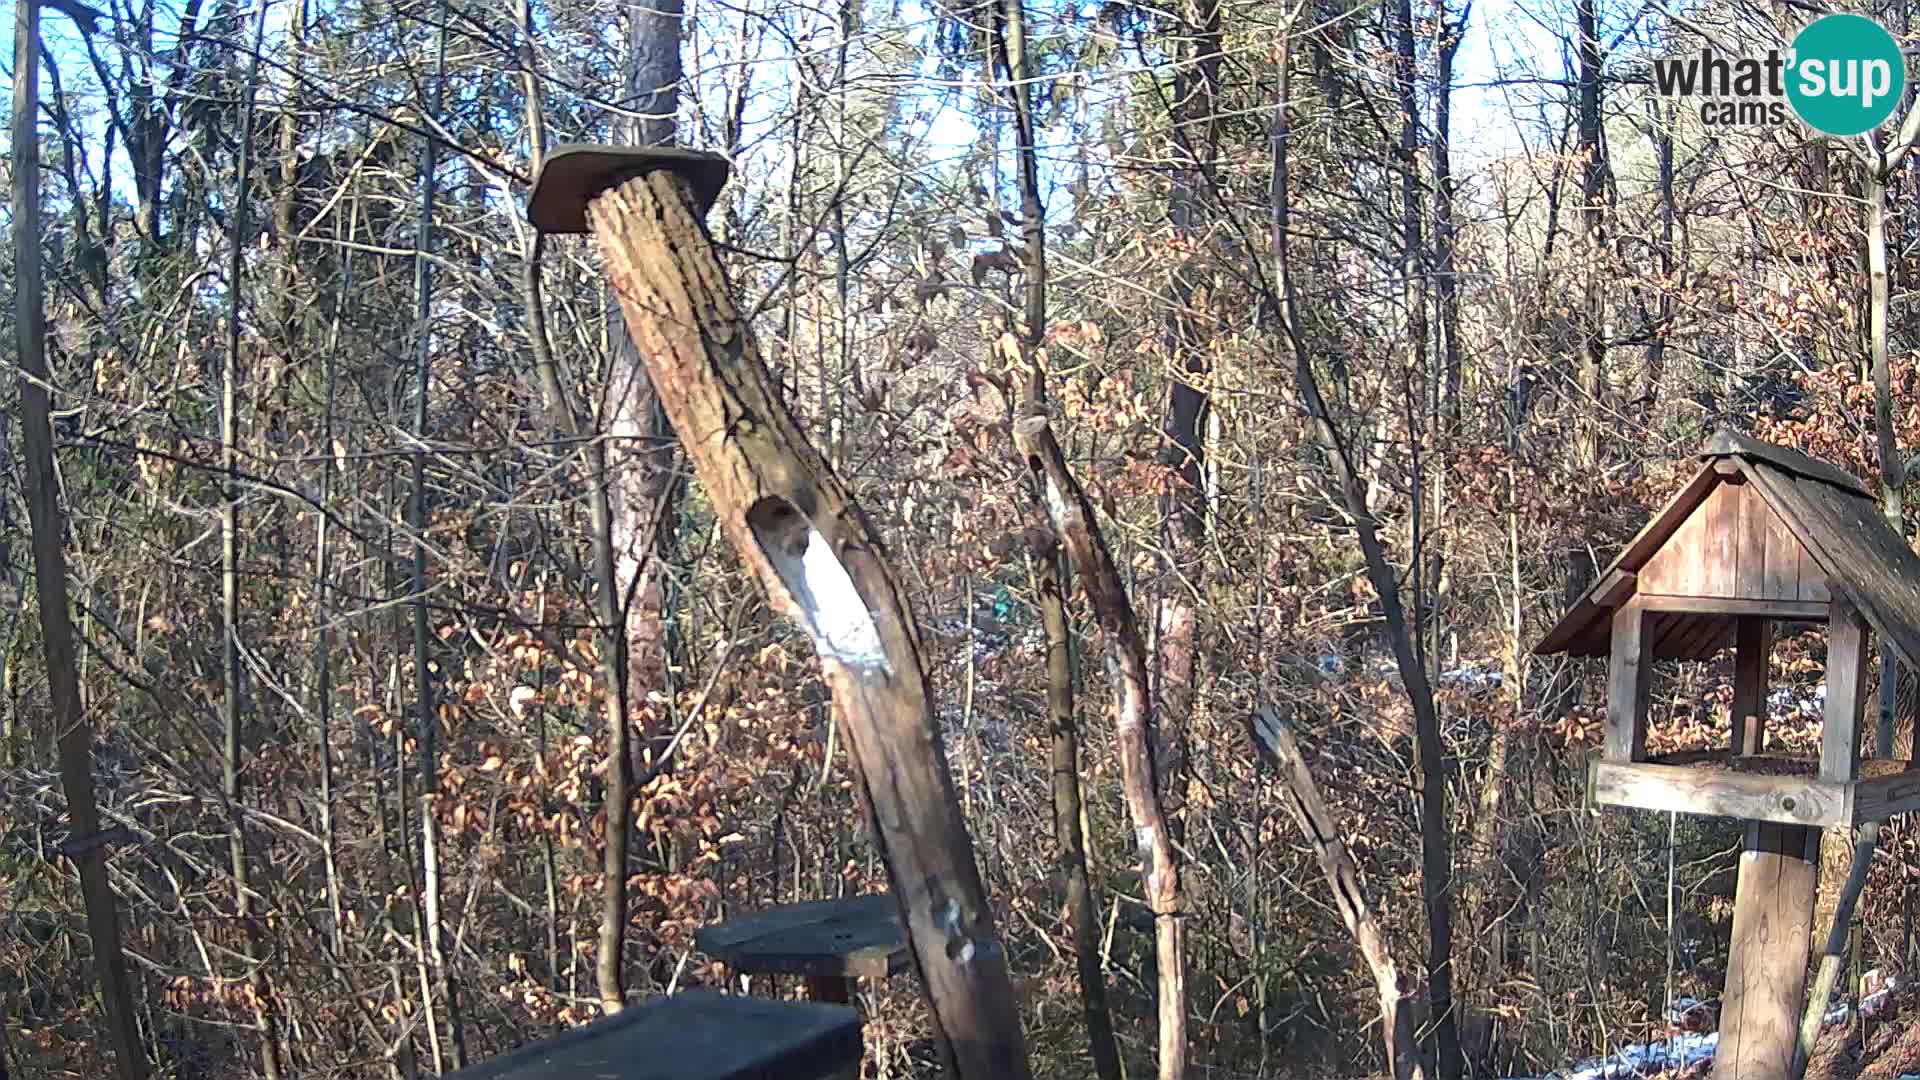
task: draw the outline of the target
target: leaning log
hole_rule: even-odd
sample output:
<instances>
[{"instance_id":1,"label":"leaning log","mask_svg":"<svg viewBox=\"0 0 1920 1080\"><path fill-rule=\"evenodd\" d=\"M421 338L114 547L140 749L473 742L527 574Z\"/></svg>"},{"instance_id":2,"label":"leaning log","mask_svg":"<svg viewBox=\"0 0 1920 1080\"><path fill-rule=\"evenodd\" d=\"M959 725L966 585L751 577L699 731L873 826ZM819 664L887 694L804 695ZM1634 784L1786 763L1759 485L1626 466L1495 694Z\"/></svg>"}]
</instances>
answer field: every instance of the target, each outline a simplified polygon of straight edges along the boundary
<instances>
[{"instance_id":1,"label":"leaning log","mask_svg":"<svg viewBox=\"0 0 1920 1080\"><path fill-rule=\"evenodd\" d=\"M1158 988L1159 1076L1164 1080L1182 1080L1186 1074L1186 1004L1178 857L1172 844L1158 792L1151 742L1151 714L1145 650L1135 615L1085 492L1071 473L1045 416L1023 416L1014 426L1014 444L1041 488L1048 517L1089 597L1106 645L1109 672L1118 700L1116 743L1122 769L1123 791L1138 843L1146 894L1155 917Z\"/></svg>"},{"instance_id":2,"label":"leaning log","mask_svg":"<svg viewBox=\"0 0 1920 1080\"><path fill-rule=\"evenodd\" d=\"M1311 846L1343 922L1354 939L1374 981L1382 1014L1383 1041L1390 1075L1396 1080L1418 1080L1424 1074L1418 1056L1412 1010L1404 1007L1404 987L1372 907L1360 884L1358 871L1292 732L1291 726L1275 709L1264 708L1253 717L1252 732L1257 745L1276 768L1285 790L1287 808Z\"/></svg>"},{"instance_id":3,"label":"leaning log","mask_svg":"<svg viewBox=\"0 0 1920 1080\"><path fill-rule=\"evenodd\" d=\"M602 249L628 329L727 538L767 591L771 604L805 629L814 643L841 715L912 954L938 1029L962 1078L1028 1077L1030 1073L1010 979L933 714L915 626L878 534L800 427L776 388L734 299L701 217L726 177L724 160L685 151L573 148L550 155L535 186L528 216L548 231L591 230Z\"/></svg>"}]
</instances>

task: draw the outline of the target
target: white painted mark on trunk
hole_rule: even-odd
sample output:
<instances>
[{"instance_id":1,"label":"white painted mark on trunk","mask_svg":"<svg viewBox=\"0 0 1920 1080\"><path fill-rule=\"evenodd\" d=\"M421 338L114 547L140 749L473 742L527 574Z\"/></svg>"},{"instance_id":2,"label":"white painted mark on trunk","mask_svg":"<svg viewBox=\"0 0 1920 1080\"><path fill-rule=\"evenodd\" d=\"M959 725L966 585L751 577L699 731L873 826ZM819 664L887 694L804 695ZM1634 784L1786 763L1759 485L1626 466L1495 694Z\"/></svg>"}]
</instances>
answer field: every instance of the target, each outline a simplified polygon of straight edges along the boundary
<instances>
[{"instance_id":1,"label":"white painted mark on trunk","mask_svg":"<svg viewBox=\"0 0 1920 1080\"><path fill-rule=\"evenodd\" d=\"M876 622L846 570L823 535L788 500L771 496L762 498L748 512L748 522L770 563L793 599L805 626L820 653L857 672L890 675Z\"/></svg>"}]
</instances>

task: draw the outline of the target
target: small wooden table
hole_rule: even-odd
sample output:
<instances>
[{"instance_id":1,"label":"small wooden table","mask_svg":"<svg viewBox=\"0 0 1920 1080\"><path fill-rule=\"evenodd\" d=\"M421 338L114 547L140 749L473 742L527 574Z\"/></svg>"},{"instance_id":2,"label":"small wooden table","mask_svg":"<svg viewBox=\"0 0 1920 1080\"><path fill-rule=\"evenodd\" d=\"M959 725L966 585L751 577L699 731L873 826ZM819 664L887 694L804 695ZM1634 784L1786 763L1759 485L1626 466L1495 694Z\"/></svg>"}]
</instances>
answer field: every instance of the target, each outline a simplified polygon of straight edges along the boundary
<instances>
[{"instance_id":1,"label":"small wooden table","mask_svg":"<svg viewBox=\"0 0 1920 1080\"><path fill-rule=\"evenodd\" d=\"M781 906L747 914L695 931L695 941L704 952L741 974L786 974L803 976L809 997L816 1001L845 1003L851 1000L852 980L863 977L884 978L906 969L909 956L896 902L888 893L867 895Z\"/></svg>"},{"instance_id":2,"label":"small wooden table","mask_svg":"<svg viewBox=\"0 0 1920 1080\"><path fill-rule=\"evenodd\" d=\"M848 1069L857 1069L863 1053L862 1020L854 1010L841 1006L788 1002L691 991L657 999L451 1074L448 1080L755 1080L776 1075L784 1080L810 1080L847 1075Z\"/></svg>"}]
</instances>

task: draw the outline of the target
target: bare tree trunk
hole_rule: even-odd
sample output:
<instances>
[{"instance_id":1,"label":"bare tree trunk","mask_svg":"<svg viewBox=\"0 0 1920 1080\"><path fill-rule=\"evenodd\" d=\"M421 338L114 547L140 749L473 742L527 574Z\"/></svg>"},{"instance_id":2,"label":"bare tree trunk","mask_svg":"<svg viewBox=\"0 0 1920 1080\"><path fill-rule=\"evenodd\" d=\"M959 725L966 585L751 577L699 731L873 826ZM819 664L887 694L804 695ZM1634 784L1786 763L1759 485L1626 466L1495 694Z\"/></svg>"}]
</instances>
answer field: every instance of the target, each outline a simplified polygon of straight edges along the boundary
<instances>
[{"instance_id":1,"label":"bare tree trunk","mask_svg":"<svg viewBox=\"0 0 1920 1080\"><path fill-rule=\"evenodd\" d=\"M1252 719L1256 744L1267 751L1276 765L1286 792L1285 803L1315 853L1342 921L1352 935L1373 978L1382 1013L1382 1036L1390 1075L1397 1080L1414 1080L1425 1075L1420 1063L1412 1008L1403 1008L1405 991L1378 921L1360 883L1357 869L1297 743L1290 723L1272 708L1263 709Z\"/></svg>"},{"instance_id":2,"label":"bare tree trunk","mask_svg":"<svg viewBox=\"0 0 1920 1080\"><path fill-rule=\"evenodd\" d=\"M1029 535L1031 564L1042 621L1047 637L1047 695L1051 753L1054 830L1066 883L1066 905L1072 933L1090 1051L1100 1080L1121 1080L1122 1068L1109 1010L1101 958L1097 903L1087 867L1077 723L1074 713L1072 656L1059 544L1051 534L1035 529ZM1036 128L1032 105L1023 0L1002 0L1005 74L1015 116L1019 188L1021 193L1025 266L1025 316L1019 337L1021 359L1028 367L1029 408L1043 412L1049 388L1043 347L1047 326L1047 275L1044 211L1040 198Z\"/></svg>"},{"instance_id":3,"label":"bare tree trunk","mask_svg":"<svg viewBox=\"0 0 1920 1080\"><path fill-rule=\"evenodd\" d=\"M1154 642L1158 668L1153 688L1160 697L1159 739L1165 754L1157 770L1174 843L1179 844L1184 823L1189 732L1197 699L1198 619L1187 574L1201 574L1208 517L1205 436L1211 411L1210 315L1192 309L1204 288L1210 257L1214 173L1220 124L1219 103L1222 62L1220 0L1181 0L1171 119L1175 158L1168 202L1169 220L1181 244L1171 281L1174 305L1165 339L1170 367L1165 427L1165 462L1178 477L1161 500L1161 533L1168 554L1163 566Z\"/></svg>"},{"instance_id":4,"label":"bare tree trunk","mask_svg":"<svg viewBox=\"0 0 1920 1080\"><path fill-rule=\"evenodd\" d=\"M138 1028L122 944L119 914L108 876L92 772L93 729L81 705L74 632L69 611L63 516L60 508L51 419L51 377L47 362L41 243L40 159L37 128L38 115L39 4L17 3L12 114L12 213L16 290L16 323L25 479L40 622L62 786L96 972L119 1080L145 1080L148 1065Z\"/></svg>"},{"instance_id":5,"label":"bare tree trunk","mask_svg":"<svg viewBox=\"0 0 1920 1080\"><path fill-rule=\"evenodd\" d=\"M1045 416L1025 416L1014 424L1014 443L1043 492L1049 519L1090 599L1107 645L1109 673L1117 700L1116 740L1123 776L1123 790L1138 840L1145 892L1155 916L1159 1037L1159 1076L1164 1080L1183 1080L1186 1074L1185 962L1181 922L1180 864L1156 785L1151 702L1148 691L1146 653L1131 604L1085 493L1069 470Z\"/></svg>"},{"instance_id":6,"label":"bare tree trunk","mask_svg":"<svg viewBox=\"0 0 1920 1080\"><path fill-rule=\"evenodd\" d=\"M318 818L330 921L329 940L335 956L345 956L345 930L334 813L333 713L332 622L332 556L329 513L317 513L315 552L315 621L316 625L315 678L319 791ZM331 454L335 445L335 417L340 320L337 307L326 343L322 442ZM320 506L332 506L334 460L328 458L321 463ZM350 294L354 261L351 251L343 253L342 295ZM343 471L345 463L343 453L338 460Z\"/></svg>"},{"instance_id":7,"label":"bare tree trunk","mask_svg":"<svg viewBox=\"0 0 1920 1080\"><path fill-rule=\"evenodd\" d=\"M1889 265L1886 210L1889 163L1874 162L1868 165L1865 185L1867 266L1869 275L1869 347L1875 395L1875 430L1880 464L1882 512L1896 535L1904 535L1903 496L1908 467L1902 456L1894 423L1889 356ZM1894 738L1894 717L1899 668L1897 655L1883 639L1880 650L1880 693L1875 746L1879 756L1892 757Z\"/></svg>"},{"instance_id":8,"label":"bare tree trunk","mask_svg":"<svg viewBox=\"0 0 1920 1080\"><path fill-rule=\"evenodd\" d=\"M1606 351L1605 329L1603 195L1607 167L1601 142L1603 136L1600 103L1602 68L1595 0L1576 0L1579 66L1578 85L1578 127L1582 169L1583 298L1581 323L1583 350L1579 368L1580 407L1589 411L1577 421L1576 464L1586 469L1597 465L1605 388L1604 367Z\"/></svg>"},{"instance_id":9,"label":"bare tree trunk","mask_svg":"<svg viewBox=\"0 0 1920 1080\"><path fill-rule=\"evenodd\" d=\"M640 767L631 741L632 705L651 691L670 694L667 657L668 630L662 569L672 558L679 491L674 434L615 301L610 312L613 353L602 407L605 436L591 447L592 488L606 493L603 521L594 510L596 577L605 559L608 574L600 589L611 605L599 617L621 634L619 679L608 687L609 738L603 896L596 977L603 1008L610 1012L623 1008L625 991L624 952L632 813L632 780ZM683 0L646 0L629 8L627 90L630 107L642 117L628 126L628 140L637 145L666 145L675 141Z\"/></svg>"},{"instance_id":10,"label":"bare tree trunk","mask_svg":"<svg viewBox=\"0 0 1920 1080\"><path fill-rule=\"evenodd\" d=\"M276 1030L272 993L265 971L265 944L254 917L247 830L242 801L243 717L240 642L238 558L240 487L238 480L238 384L240 376L240 292L243 284L244 252L248 244L252 137L261 49L264 43L265 7L257 9L252 58L247 76L236 171L235 205L228 222L231 232L228 272L227 344L221 391L221 457L226 489L221 511L223 705L224 719L223 788L229 819L229 857L235 892L235 916L249 951L246 967L256 1027L261 1039L263 1074L270 1080L279 1078L281 1051Z\"/></svg>"},{"instance_id":11,"label":"bare tree trunk","mask_svg":"<svg viewBox=\"0 0 1920 1080\"><path fill-rule=\"evenodd\" d=\"M609 510L603 448L593 461L592 483L587 484L596 579L596 616L601 622L601 676L607 687L609 730L626 732L624 670L620 662L623 635L617 602L618 583L613 574ZM529 242L523 261L523 301L527 308L529 341L553 430L577 439L581 423L566 396L550 347L540 275L541 236L536 234ZM520 0L518 13L522 34L521 59L529 142L529 172L537 175L545 158L544 98L539 77L532 0ZM558 877L552 830L541 829L541 866L545 900L546 972L548 980L558 979ZM547 751L547 720L543 685L535 704L536 752L544 758ZM544 582L540 591L538 621L544 624L546 613ZM623 753L613 761L626 760Z\"/></svg>"},{"instance_id":12,"label":"bare tree trunk","mask_svg":"<svg viewBox=\"0 0 1920 1080\"><path fill-rule=\"evenodd\" d=\"M1450 430L1460 421L1463 370L1459 334L1459 295L1457 271L1455 209L1456 187L1451 168L1451 108L1455 58L1471 12L1471 2L1465 4L1457 21L1448 22L1443 4L1435 24L1438 37L1434 132L1429 146L1434 186L1434 250L1438 327L1443 373L1442 412Z\"/></svg>"},{"instance_id":13,"label":"bare tree trunk","mask_svg":"<svg viewBox=\"0 0 1920 1080\"><path fill-rule=\"evenodd\" d=\"M1661 280L1655 326L1651 330L1642 389L1637 402L1638 422L1643 429L1651 426L1665 367L1667 346L1675 313L1676 284L1673 280L1676 269L1674 246L1676 223L1673 121L1676 115L1670 102L1652 96L1648 99L1649 123L1655 145L1657 180L1661 206L1661 220L1658 254Z\"/></svg>"},{"instance_id":14,"label":"bare tree trunk","mask_svg":"<svg viewBox=\"0 0 1920 1080\"><path fill-rule=\"evenodd\" d=\"M414 258L415 326L414 410L412 419L414 447L411 457L411 495L408 508L409 526L413 534L412 569L412 619L416 701L416 735L419 745L421 848L426 951L445 1009L453 1069L466 1067L464 1024L457 987L448 962L438 843L437 808L439 783L437 740L438 721L437 688L430 666L430 634L427 599L427 499L423 448L428 429L431 382L433 280L431 270L437 185L437 143L429 138L422 144ZM440 116L446 75L447 3L441 0L435 66L426 109L430 117Z\"/></svg>"},{"instance_id":15,"label":"bare tree trunk","mask_svg":"<svg viewBox=\"0 0 1920 1080\"><path fill-rule=\"evenodd\" d=\"M1301 331L1290 260L1289 81L1282 64L1274 128L1274 158L1272 192L1274 275L1284 341L1293 354L1298 391L1319 439L1335 467L1341 499L1354 526L1370 582L1378 596L1397 665L1415 717L1419 769L1422 889L1428 924L1428 1006L1438 1054L1437 1073L1444 1080L1457 1080L1462 1070L1452 992L1451 842L1446 790L1447 763L1430 681L1416 651L1400 599L1398 579L1382 545L1365 494L1365 486L1347 445L1327 408Z\"/></svg>"}]
</instances>

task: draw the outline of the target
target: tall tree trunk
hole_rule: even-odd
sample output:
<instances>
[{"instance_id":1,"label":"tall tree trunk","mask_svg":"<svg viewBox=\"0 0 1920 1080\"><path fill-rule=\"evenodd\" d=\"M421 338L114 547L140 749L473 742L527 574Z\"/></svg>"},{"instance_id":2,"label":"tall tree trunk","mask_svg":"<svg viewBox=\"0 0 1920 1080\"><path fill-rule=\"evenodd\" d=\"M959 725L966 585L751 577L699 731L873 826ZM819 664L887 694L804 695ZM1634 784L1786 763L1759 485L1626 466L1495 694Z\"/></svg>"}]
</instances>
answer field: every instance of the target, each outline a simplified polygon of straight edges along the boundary
<instances>
[{"instance_id":1,"label":"tall tree trunk","mask_svg":"<svg viewBox=\"0 0 1920 1080\"><path fill-rule=\"evenodd\" d=\"M1590 469L1599 462L1599 442L1604 423L1606 336L1604 283L1606 238L1604 234L1603 197L1607 168L1602 142L1601 97L1602 59L1598 35L1596 0L1576 0L1578 44L1578 146L1582 162L1582 259L1583 297L1581 319L1582 354L1578 368L1581 399L1577 406L1588 411L1577 420L1575 465Z\"/></svg>"},{"instance_id":2,"label":"tall tree trunk","mask_svg":"<svg viewBox=\"0 0 1920 1080\"><path fill-rule=\"evenodd\" d=\"M265 7L257 9L252 57L246 79L230 231L226 354L221 388L220 437L225 494L221 511L223 706L224 719L223 792L227 804L230 866L235 892L235 917L249 951L246 968L256 1027L261 1039L262 1073L270 1080L279 1078L281 1053L275 1022L272 992L265 972L265 943L255 919L241 773L244 742L240 640L238 547L241 489L238 479L238 385L241 375L241 301L245 251L248 243L253 126L261 50L264 44Z\"/></svg>"},{"instance_id":3,"label":"tall tree trunk","mask_svg":"<svg viewBox=\"0 0 1920 1080\"><path fill-rule=\"evenodd\" d=\"M1869 349L1875 396L1874 421L1880 468L1882 512L1895 535L1904 535L1904 489L1907 478L1907 464L1902 456L1894 423L1889 354L1889 313L1890 301L1886 203L1891 163L1875 161L1866 168L1865 198L1866 208L1865 232L1869 291ZM1880 689L1875 746L1878 755L1892 757L1894 738L1894 719L1899 670L1897 655L1883 639L1880 650Z\"/></svg>"},{"instance_id":4,"label":"tall tree trunk","mask_svg":"<svg viewBox=\"0 0 1920 1080\"><path fill-rule=\"evenodd\" d=\"M1047 695L1051 753L1054 830L1066 883L1066 904L1073 937L1090 1053L1100 1080L1120 1080L1122 1069L1108 1006L1102 964L1096 899L1087 868L1077 722L1075 718L1071 645L1058 540L1049 531L1030 530L1030 557L1047 645ZM1004 30L1004 67L1015 118L1025 253L1024 319L1019 337L1021 359L1028 367L1028 410L1044 414L1049 386L1043 347L1047 328L1047 276L1044 211L1039 192L1037 140L1029 80L1033 69L1028 60L1024 0L1001 0Z\"/></svg>"},{"instance_id":5,"label":"tall tree trunk","mask_svg":"<svg viewBox=\"0 0 1920 1080\"><path fill-rule=\"evenodd\" d=\"M596 977L603 1008L615 1012L624 1006L624 944L627 920L627 879L632 815L630 784L638 769L630 736L630 705L653 691L668 693L668 633L662 568L672 559L679 490L674 436L615 298L609 293L613 353L602 409L606 435L592 449L593 486L607 492L606 522L595 522L596 567L606 558L612 567L611 625L622 629L621 678L607 692L617 700L609 705L609 767L607 774L604 886ZM626 126L627 140L636 145L667 145L675 140L680 63L682 0L646 0L630 8L627 101L640 118Z\"/></svg>"},{"instance_id":6,"label":"tall tree trunk","mask_svg":"<svg viewBox=\"0 0 1920 1080\"><path fill-rule=\"evenodd\" d=\"M95 967L119 1080L145 1080L149 1068L140 1036L121 939L120 917L108 875L92 771L93 729L82 707L76 660L76 642L69 609L63 515L60 507L51 418L51 376L46 359L38 121L39 4L17 3L12 114L12 217L16 295L16 336L27 500L41 632L62 787Z\"/></svg>"},{"instance_id":7,"label":"tall tree trunk","mask_svg":"<svg viewBox=\"0 0 1920 1080\"><path fill-rule=\"evenodd\" d=\"M1676 217L1673 125L1678 115L1672 102L1655 96L1648 99L1649 125L1655 146L1657 181L1661 211L1661 221L1657 252L1660 281L1656 320L1650 333L1642 386L1636 402L1637 422L1643 430L1651 426L1666 364L1666 351L1675 313L1676 281L1675 241Z\"/></svg>"},{"instance_id":8,"label":"tall tree trunk","mask_svg":"<svg viewBox=\"0 0 1920 1080\"><path fill-rule=\"evenodd\" d=\"M1275 298L1285 344L1293 355L1298 392L1318 438L1335 467L1340 496L1355 529L1369 581L1378 595L1397 667L1414 713L1418 756L1423 899L1429 926L1428 999L1430 1023L1437 1050L1437 1073L1441 1080L1458 1080L1462 1066L1452 992L1451 842L1446 789L1447 764L1431 685L1416 650L1400 598L1398 577L1380 540L1366 497L1366 484L1325 402L1301 328L1290 257L1289 103L1284 79L1274 118L1272 204Z\"/></svg>"},{"instance_id":9,"label":"tall tree trunk","mask_svg":"<svg viewBox=\"0 0 1920 1080\"><path fill-rule=\"evenodd\" d=\"M1214 299L1208 289L1203 309L1195 310L1209 276L1215 157L1218 148L1221 57L1220 0L1181 0L1171 124L1175 157L1168 209L1177 247L1171 284L1174 304L1166 335L1169 375L1164 462L1174 470L1176 481L1161 500L1161 530L1166 552L1155 635L1162 755L1157 768L1175 845L1185 824L1185 783L1189 770L1189 731L1197 697L1197 614L1192 596L1197 590L1187 576L1200 573L1207 523L1205 440L1211 406L1209 342Z\"/></svg>"},{"instance_id":10,"label":"tall tree trunk","mask_svg":"<svg viewBox=\"0 0 1920 1080\"><path fill-rule=\"evenodd\" d=\"M466 1067L465 1031L458 990L448 962L437 817L439 778L437 741L438 719L437 686L431 667L425 534L428 519L424 445L428 430L431 387L433 277L431 270L437 190L437 142L426 138L421 151L414 262L414 408L412 420L414 449L410 456L411 492L408 508L409 527L412 532L412 605L413 657L415 667L416 735L419 746L421 855L426 951L444 1006L453 1069ZM446 74L447 2L440 0L434 76L428 90L427 115L440 117Z\"/></svg>"},{"instance_id":11,"label":"tall tree trunk","mask_svg":"<svg viewBox=\"0 0 1920 1080\"><path fill-rule=\"evenodd\" d=\"M1471 13L1471 0L1466 1L1457 20L1448 21L1443 3L1436 22L1437 46L1434 129L1429 149L1434 185L1434 255L1439 339L1443 372L1441 408L1449 433L1460 421L1463 368L1459 336L1459 294L1457 273L1455 209L1456 185L1451 169L1451 98L1454 76L1454 61Z\"/></svg>"},{"instance_id":12,"label":"tall tree trunk","mask_svg":"<svg viewBox=\"0 0 1920 1080\"><path fill-rule=\"evenodd\" d=\"M316 737L319 777L318 827L321 839L329 916L329 940L335 957L345 956L345 929L334 812L333 709L332 551L329 513L316 513L315 568L315 714L319 725ZM337 305L326 342L321 443L329 456L321 462L320 506L332 506L334 463L344 472L345 454L336 448L336 420L337 366L341 317ZM351 295L355 261L350 250L342 258L341 296Z\"/></svg>"}]
</instances>

